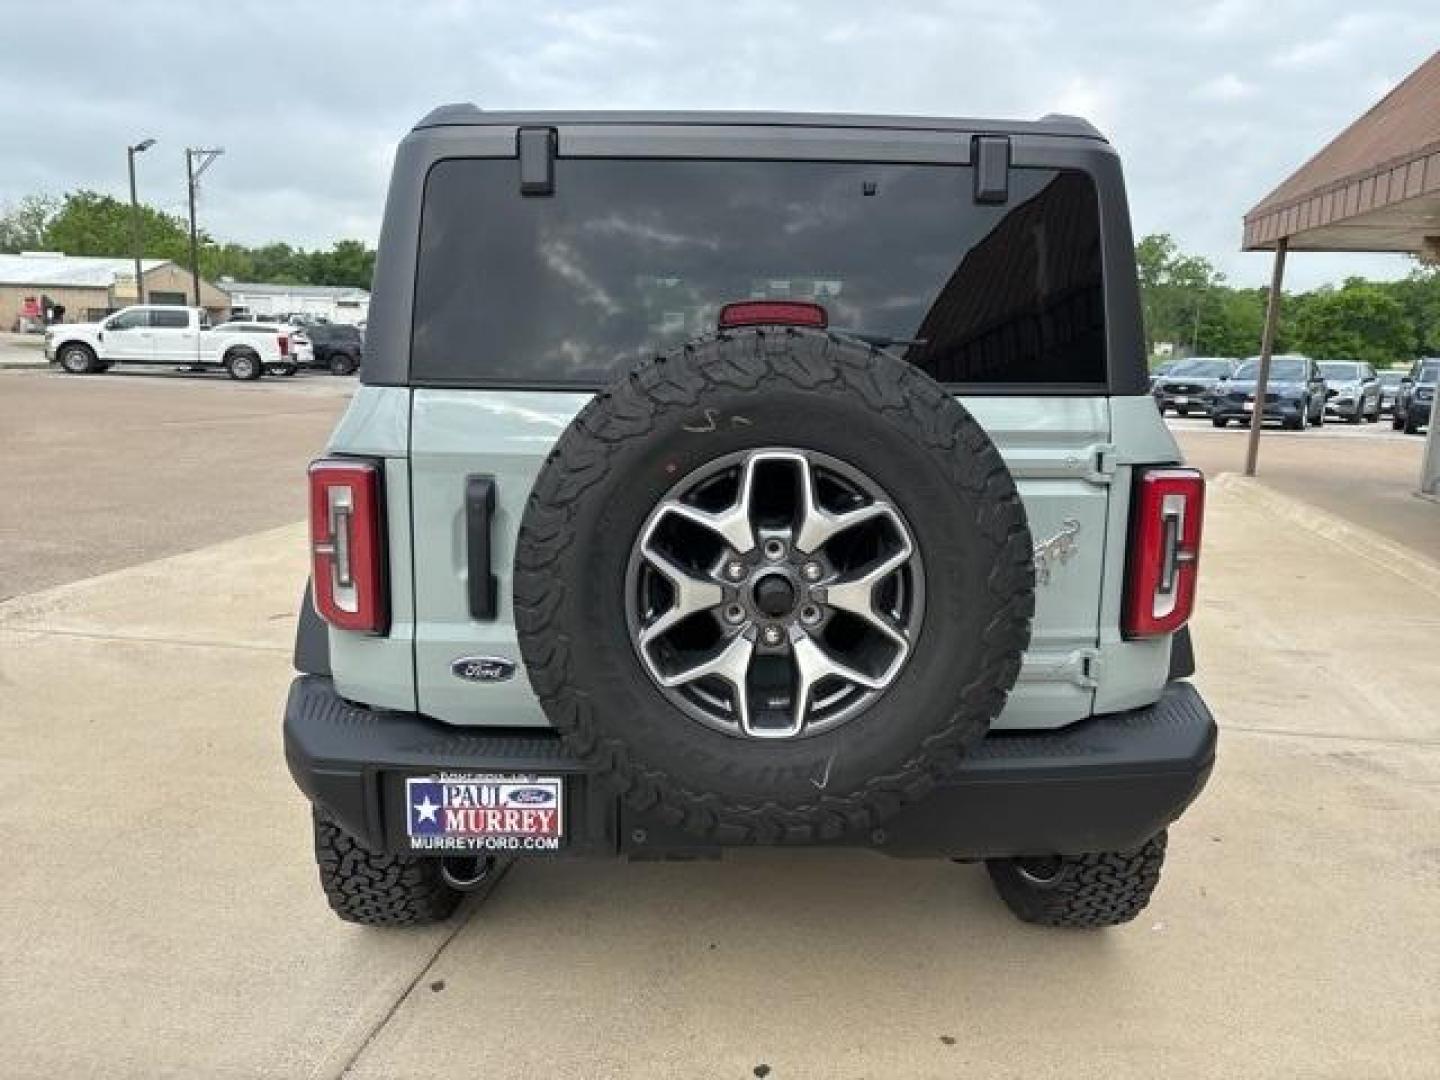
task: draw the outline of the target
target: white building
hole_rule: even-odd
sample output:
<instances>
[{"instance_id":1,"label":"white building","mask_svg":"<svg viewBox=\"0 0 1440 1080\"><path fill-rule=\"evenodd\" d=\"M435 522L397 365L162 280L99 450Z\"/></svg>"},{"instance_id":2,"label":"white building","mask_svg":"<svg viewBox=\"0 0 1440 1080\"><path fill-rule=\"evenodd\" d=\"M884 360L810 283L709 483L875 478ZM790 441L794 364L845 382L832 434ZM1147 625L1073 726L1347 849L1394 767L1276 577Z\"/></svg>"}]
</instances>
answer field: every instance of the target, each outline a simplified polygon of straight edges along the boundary
<instances>
[{"instance_id":1,"label":"white building","mask_svg":"<svg viewBox=\"0 0 1440 1080\"><path fill-rule=\"evenodd\" d=\"M253 283L243 283L222 277L218 287L229 294L232 309L238 309L253 318L277 317L295 314L321 317L335 323L353 324L367 318L370 295L367 290L350 287Z\"/></svg>"}]
</instances>

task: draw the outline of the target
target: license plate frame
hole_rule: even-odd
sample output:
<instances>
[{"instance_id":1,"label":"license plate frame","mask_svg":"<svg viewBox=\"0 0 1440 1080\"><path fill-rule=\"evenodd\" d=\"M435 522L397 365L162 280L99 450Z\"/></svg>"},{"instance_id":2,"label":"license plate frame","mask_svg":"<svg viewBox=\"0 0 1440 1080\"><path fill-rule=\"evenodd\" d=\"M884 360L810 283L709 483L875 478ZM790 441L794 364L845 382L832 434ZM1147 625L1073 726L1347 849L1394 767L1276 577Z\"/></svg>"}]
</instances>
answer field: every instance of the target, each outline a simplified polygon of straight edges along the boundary
<instances>
[{"instance_id":1,"label":"license plate frame","mask_svg":"<svg viewBox=\"0 0 1440 1080\"><path fill-rule=\"evenodd\" d=\"M539 855L556 854L567 846L565 777L527 773L499 773L465 770L437 770L433 772L404 775L399 786L403 798L404 826L400 833L409 850L418 854L495 853Z\"/></svg>"}]
</instances>

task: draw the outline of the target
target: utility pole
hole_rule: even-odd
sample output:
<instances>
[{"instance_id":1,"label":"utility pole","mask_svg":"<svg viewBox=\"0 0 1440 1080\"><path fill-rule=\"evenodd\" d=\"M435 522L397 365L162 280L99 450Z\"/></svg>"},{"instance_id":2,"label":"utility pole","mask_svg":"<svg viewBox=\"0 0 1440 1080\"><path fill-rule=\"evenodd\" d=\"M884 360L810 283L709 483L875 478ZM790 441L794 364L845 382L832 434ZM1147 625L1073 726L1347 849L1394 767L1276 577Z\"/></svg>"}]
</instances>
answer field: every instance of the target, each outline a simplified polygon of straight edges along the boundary
<instances>
[{"instance_id":1,"label":"utility pole","mask_svg":"<svg viewBox=\"0 0 1440 1080\"><path fill-rule=\"evenodd\" d=\"M218 156L224 153L223 148L209 149L186 148L187 181L189 212L190 244L190 256L192 275L192 302L195 307L201 307L200 290L200 278L198 266L198 234L196 218L196 199L198 184L201 177Z\"/></svg>"},{"instance_id":2,"label":"utility pole","mask_svg":"<svg viewBox=\"0 0 1440 1080\"><path fill-rule=\"evenodd\" d=\"M127 155L132 221L132 241L136 294L136 303L144 303L142 259L143 255L143 233L137 193L135 165L135 154L144 152L154 145L156 140L149 138L127 148Z\"/></svg>"}]
</instances>

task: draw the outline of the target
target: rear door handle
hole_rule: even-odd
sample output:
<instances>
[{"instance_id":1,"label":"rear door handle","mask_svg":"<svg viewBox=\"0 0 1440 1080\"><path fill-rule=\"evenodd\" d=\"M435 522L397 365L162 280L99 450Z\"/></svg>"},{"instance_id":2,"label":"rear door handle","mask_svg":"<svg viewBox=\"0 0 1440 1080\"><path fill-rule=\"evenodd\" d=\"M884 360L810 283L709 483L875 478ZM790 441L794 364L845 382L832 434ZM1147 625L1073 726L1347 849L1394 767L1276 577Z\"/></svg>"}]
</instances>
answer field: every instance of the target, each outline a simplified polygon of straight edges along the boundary
<instances>
[{"instance_id":1,"label":"rear door handle","mask_svg":"<svg viewBox=\"0 0 1440 1080\"><path fill-rule=\"evenodd\" d=\"M496 488L494 477L486 475L474 475L466 477L465 490L465 514L467 549L468 595L470 614L477 620L489 621L495 619L497 614L497 584L492 568L492 543L491 528L495 510Z\"/></svg>"}]
</instances>

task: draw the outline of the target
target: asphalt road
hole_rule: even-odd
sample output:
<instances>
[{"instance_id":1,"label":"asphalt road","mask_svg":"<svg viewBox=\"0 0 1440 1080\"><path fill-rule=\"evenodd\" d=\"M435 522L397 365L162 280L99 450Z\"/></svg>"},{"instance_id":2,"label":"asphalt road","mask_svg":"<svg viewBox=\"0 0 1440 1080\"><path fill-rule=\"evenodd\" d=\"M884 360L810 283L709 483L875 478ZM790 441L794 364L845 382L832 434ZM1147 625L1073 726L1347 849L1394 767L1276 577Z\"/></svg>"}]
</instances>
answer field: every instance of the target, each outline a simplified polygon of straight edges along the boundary
<instances>
[{"instance_id":1,"label":"asphalt road","mask_svg":"<svg viewBox=\"0 0 1440 1080\"><path fill-rule=\"evenodd\" d=\"M303 518L306 514L304 468L321 450L356 382L316 373L239 385L222 374L184 374L157 369L115 370L103 376L76 377L45 370L0 370L0 566L0 599L121 568Z\"/></svg>"}]
</instances>

